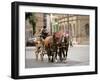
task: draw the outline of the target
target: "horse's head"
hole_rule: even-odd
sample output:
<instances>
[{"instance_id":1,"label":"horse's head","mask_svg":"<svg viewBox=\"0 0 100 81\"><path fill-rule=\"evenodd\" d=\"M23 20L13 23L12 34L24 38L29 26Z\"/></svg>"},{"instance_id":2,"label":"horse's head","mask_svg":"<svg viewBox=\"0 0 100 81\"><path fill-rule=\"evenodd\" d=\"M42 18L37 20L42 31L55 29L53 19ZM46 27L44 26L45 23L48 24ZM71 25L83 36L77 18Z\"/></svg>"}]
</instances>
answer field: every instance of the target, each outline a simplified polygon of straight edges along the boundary
<instances>
[{"instance_id":1,"label":"horse's head","mask_svg":"<svg viewBox=\"0 0 100 81\"><path fill-rule=\"evenodd\" d=\"M60 43L63 36L64 32L60 31L55 33L55 38L57 43Z\"/></svg>"},{"instance_id":2,"label":"horse's head","mask_svg":"<svg viewBox=\"0 0 100 81\"><path fill-rule=\"evenodd\" d=\"M54 33L56 41L58 44L61 43L63 38L67 40L69 37L69 33L68 32L64 32L60 31L55 33Z\"/></svg>"}]
</instances>

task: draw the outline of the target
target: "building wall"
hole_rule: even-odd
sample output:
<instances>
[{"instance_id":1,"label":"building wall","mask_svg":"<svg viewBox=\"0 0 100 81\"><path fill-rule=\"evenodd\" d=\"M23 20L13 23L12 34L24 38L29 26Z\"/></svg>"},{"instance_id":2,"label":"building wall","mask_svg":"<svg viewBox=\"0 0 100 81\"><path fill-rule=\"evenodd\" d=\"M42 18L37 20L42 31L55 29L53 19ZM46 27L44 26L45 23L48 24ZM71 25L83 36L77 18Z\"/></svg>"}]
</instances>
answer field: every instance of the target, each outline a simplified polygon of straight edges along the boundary
<instances>
[{"instance_id":1,"label":"building wall","mask_svg":"<svg viewBox=\"0 0 100 81\"><path fill-rule=\"evenodd\" d=\"M89 24L89 16L79 15L54 15L58 17L54 17L56 18L58 23L59 23L59 27L58 25L59 28L58 29L62 31L69 31L70 36L74 43L81 44L89 44L89 37L86 33L86 26L85 28L86 24Z\"/></svg>"},{"instance_id":2,"label":"building wall","mask_svg":"<svg viewBox=\"0 0 100 81\"><path fill-rule=\"evenodd\" d=\"M46 26L49 33L50 35L51 33L51 29L52 31L51 26L51 19L49 14L46 14L46 24L47 22Z\"/></svg>"},{"instance_id":3,"label":"building wall","mask_svg":"<svg viewBox=\"0 0 100 81\"><path fill-rule=\"evenodd\" d=\"M49 14L39 13L35 13L36 21L36 29L35 27L36 31L35 36L38 36L40 33L41 30L45 25L47 29L50 34L52 35L52 33L59 31L64 31L62 32L67 31L68 31L70 35L70 37L73 41L73 43L78 44L89 44L89 35L87 35L86 30L86 24L90 25L89 24L89 16L79 15L73 15L65 14L67 15L59 14ZM27 20L26 26L26 28L27 26L26 31L31 32L32 32L32 26L30 25L29 24ZM27 35L26 39L28 37ZM89 27L88 28L89 30Z\"/></svg>"},{"instance_id":4,"label":"building wall","mask_svg":"<svg viewBox=\"0 0 100 81\"><path fill-rule=\"evenodd\" d=\"M79 35L81 36L78 36L79 40L79 43L83 43L87 41L88 44L89 42L88 43L89 39L89 35L86 34L86 24L89 24L89 17L87 16L82 16L81 18L80 16L79 22L80 20L79 25L79 32L80 30ZM89 28L89 27L88 26L88 28Z\"/></svg>"},{"instance_id":5,"label":"building wall","mask_svg":"<svg viewBox=\"0 0 100 81\"><path fill-rule=\"evenodd\" d=\"M36 20L36 29L35 27L36 31L35 36L38 36L40 32L44 25L44 14L42 13L37 13L35 14Z\"/></svg>"}]
</instances>

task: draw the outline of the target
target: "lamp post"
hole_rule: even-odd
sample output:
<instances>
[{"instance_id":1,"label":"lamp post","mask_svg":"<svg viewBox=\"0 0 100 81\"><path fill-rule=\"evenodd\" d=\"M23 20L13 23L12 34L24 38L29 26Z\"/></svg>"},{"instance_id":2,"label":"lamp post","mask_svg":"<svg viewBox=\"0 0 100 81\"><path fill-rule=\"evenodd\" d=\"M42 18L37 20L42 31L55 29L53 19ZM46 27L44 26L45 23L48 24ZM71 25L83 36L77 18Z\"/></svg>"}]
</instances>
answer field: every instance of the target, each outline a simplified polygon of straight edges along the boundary
<instances>
[{"instance_id":1,"label":"lamp post","mask_svg":"<svg viewBox=\"0 0 100 81\"><path fill-rule=\"evenodd\" d=\"M69 22L69 14L67 14L67 18L68 26L68 34L70 30L69 25L70 27Z\"/></svg>"},{"instance_id":2,"label":"lamp post","mask_svg":"<svg viewBox=\"0 0 100 81\"><path fill-rule=\"evenodd\" d=\"M53 17L51 13L50 15L50 33L52 36L52 17Z\"/></svg>"}]
</instances>

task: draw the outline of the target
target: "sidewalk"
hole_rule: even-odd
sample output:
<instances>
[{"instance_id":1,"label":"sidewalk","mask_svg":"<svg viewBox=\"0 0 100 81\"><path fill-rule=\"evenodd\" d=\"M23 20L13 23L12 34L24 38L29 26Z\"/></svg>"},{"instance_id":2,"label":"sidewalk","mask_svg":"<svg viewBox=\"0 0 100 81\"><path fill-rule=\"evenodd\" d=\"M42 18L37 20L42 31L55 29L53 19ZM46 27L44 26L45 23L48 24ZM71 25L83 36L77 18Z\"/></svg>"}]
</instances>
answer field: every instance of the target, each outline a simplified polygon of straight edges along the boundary
<instances>
[{"instance_id":1,"label":"sidewalk","mask_svg":"<svg viewBox=\"0 0 100 81\"><path fill-rule=\"evenodd\" d=\"M73 45L73 47L89 47L89 45Z\"/></svg>"}]
</instances>

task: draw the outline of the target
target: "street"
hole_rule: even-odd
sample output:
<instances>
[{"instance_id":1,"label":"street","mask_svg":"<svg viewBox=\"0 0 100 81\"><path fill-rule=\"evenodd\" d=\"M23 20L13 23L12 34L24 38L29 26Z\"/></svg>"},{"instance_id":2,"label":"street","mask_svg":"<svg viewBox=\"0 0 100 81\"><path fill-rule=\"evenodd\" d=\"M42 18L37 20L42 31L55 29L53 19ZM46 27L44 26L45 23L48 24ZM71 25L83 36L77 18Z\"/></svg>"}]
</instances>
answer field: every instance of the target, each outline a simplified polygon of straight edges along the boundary
<instances>
[{"instance_id":1,"label":"street","mask_svg":"<svg viewBox=\"0 0 100 81\"><path fill-rule=\"evenodd\" d=\"M35 48L36 47L26 47L25 62L25 68L32 68L47 67L59 67L64 66L62 67L66 66L64 67L69 66L76 66L85 65L89 65L89 45L75 45L77 46L69 47L68 54L68 58L66 63L64 62L59 62L55 63L57 62L51 63L49 63L46 54L44 57L44 61L41 61L40 58L37 62L36 60L35 53L34 54Z\"/></svg>"}]
</instances>

